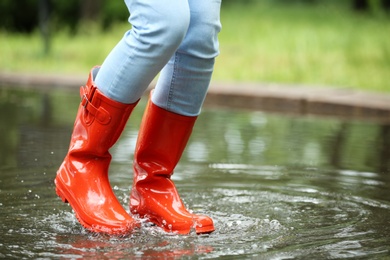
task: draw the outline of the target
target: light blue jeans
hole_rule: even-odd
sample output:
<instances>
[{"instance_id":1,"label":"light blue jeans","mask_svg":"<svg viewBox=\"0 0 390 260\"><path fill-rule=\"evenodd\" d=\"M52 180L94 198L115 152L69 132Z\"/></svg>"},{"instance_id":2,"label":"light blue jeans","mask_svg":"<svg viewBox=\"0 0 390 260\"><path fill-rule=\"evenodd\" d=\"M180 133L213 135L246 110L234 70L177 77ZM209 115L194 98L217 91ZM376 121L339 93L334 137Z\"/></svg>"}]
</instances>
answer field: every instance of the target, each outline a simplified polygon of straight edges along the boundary
<instances>
[{"instance_id":1,"label":"light blue jeans","mask_svg":"<svg viewBox=\"0 0 390 260\"><path fill-rule=\"evenodd\" d=\"M217 36L221 28L220 21L220 10L221 0L124 0L130 12L129 21L133 28L126 32L124 36L105 59L96 77L95 82L100 91L107 96L119 102L126 103L134 103L140 98L153 79L160 73L152 98L154 104L169 111L188 116L198 116L208 89L214 66L215 57L219 54L219 46Z\"/></svg>"}]
</instances>

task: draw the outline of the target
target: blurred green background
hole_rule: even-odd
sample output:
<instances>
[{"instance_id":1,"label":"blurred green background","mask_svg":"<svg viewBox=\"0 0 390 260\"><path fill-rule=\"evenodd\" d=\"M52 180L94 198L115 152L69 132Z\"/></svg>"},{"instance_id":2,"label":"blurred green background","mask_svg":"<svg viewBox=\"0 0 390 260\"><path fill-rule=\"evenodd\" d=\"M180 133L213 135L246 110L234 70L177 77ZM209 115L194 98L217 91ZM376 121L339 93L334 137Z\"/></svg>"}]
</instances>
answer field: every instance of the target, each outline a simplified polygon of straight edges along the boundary
<instances>
[{"instance_id":1,"label":"blurred green background","mask_svg":"<svg viewBox=\"0 0 390 260\"><path fill-rule=\"evenodd\" d=\"M384 0L238 0L223 0L221 14L223 28L220 34L220 43L221 53L217 60L213 81L230 81L294 84L351 88L390 93L390 0ZM57 73L68 75L86 75L92 66L102 63L105 57L130 26L127 22L128 12L123 0L1 0L0 5L0 72Z\"/></svg>"}]
</instances>

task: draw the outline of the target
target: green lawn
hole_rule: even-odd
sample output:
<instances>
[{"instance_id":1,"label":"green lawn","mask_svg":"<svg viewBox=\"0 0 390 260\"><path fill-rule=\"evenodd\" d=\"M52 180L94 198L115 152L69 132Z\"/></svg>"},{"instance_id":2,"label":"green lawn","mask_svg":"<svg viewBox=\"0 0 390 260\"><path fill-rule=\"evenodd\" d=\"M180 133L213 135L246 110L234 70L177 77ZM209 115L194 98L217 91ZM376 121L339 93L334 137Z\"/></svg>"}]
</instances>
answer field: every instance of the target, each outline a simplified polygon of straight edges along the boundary
<instances>
[{"instance_id":1,"label":"green lawn","mask_svg":"<svg viewBox=\"0 0 390 260\"><path fill-rule=\"evenodd\" d=\"M214 76L214 81L239 81L287 83L341 87L351 87L365 90L390 92L390 16L363 14L358 14L351 11L330 6L325 7L292 5L272 5L259 3L248 6L237 4L230 4L224 7L221 14L223 27L220 37L221 53L217 60ZM79 33L72 37L65 30L53 32L52 51L49 56L43 56L43 45L38 33L27 35L9 34L4 31L0 31L0 71L78 74L86 74L93 65L101 63L110 50L130 26L126 23L115 25L109 32L102 32L95 26L81 28Z\"/></svg>"}]
</instances>

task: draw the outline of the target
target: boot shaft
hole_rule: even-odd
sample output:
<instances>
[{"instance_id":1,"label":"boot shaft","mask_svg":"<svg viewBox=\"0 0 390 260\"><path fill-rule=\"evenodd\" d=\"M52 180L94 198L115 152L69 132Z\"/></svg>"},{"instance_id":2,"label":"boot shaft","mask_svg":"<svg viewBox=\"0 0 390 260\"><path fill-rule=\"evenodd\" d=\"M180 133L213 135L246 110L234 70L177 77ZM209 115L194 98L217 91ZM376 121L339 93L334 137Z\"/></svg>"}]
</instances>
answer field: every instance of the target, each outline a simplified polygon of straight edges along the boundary
<instances>
[{"instance_id":1,"label":"boot shaft","mask_svg":"<svg viewBox=\"0 0 390 260\"><path fill-rule=\"evenodd\" d=\"M189 139L197 117L191 117L179 115L161 108L149 101L141 125L136 146L134 162L135 162L135 167L142 169L141 171L146 171L149 176L154 175L159 175L170 176L181 157ZM140 171L135 171L139 173Z\"/></svg>"},{"instance_id":2,"label":"boot shaft","mask_svg":"<svg viewBox=\"0 0 390 260\"><path fill-rule=\"evenodd\" d=\"M131 104L124 104L110 99L102 94L93 82L94 74L98 68L91 70L88 80L85 86L80 87L81 102L78 109L73 131L68 155L71 156L75 154L81 153L85 156L98 157L110 157L108 150L115 144L123 130L132 111L137 103Z\"/></svg>"}]
</instances>

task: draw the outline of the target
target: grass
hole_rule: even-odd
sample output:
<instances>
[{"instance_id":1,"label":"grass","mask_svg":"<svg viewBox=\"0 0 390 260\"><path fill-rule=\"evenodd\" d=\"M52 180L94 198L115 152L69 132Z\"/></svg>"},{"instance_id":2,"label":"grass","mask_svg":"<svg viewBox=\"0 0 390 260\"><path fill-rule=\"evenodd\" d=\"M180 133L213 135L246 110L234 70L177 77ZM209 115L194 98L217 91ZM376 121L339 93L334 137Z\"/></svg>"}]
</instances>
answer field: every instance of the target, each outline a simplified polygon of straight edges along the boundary
<instances>
[{"instance_id":1,"label":"grass","mask_svg":"<svg viewBox=\"0 0 390 260\"><path fill-rule=\"evenodd\" d=\"M223 8L221 15L223 27L220 37L221 53L217 60L213 81L237 81L287 83L311 85L323 85L335 87L348 87L373 91L390 92L390 19L386 16L354 13L346 9L329 5L321 6L273 5L260 1L247 7L241 4L230 4ZM86 74L91 66L101 63L112 48L130 26L124 22L115 26L109 32L103 32L95 26L83 27L77 35L72 37L64 30L53 33L51 54L47 56L43 55L43 45L38 32L30 35L10 34L4 31L0 31L0 71L78 74Z\"/></svg>"},{"instance_id":2,"label":"grass","mask_svg":"<svg viewBox=\"0 0 390 260\"><path fill-rule=\"evenodd\" d=\"M53 33L51 45L51 51L49 55L44 55L43 43L38 31L30 35L20 34L9 34L3 31L0 37L0 43L2 47L0 50L1 55L0 66L0 70L6 71L25 72L62 73L69 74L78 73L76 74L87 73L92 66L102 62L111 49L122 36L128 25L124 24L115 27L115 29L107 33L102 32L93 25L91 30L81 29L81 32L74 36L72 36L65 30Z\"/></svg>"},{"instance_id":3,"label":"grass","mask_svg":"<svg viewBox=\"0 0 390 260\"><path fill-rule=\"evenodd\" d=\"M234 10L226 10L222 15L224 28L221 34L221 54L218 62L224 68L216 69L215 78L222 79L253 81L313 84L350 87L380 91L390 91L390 20L386 18L355 14L347 10L340 10L333 6L305 8L299 6L275 7L269 5L259 6L246 11L243 17L244 7L237 6Z\"/></svg>"}]
</instances>

